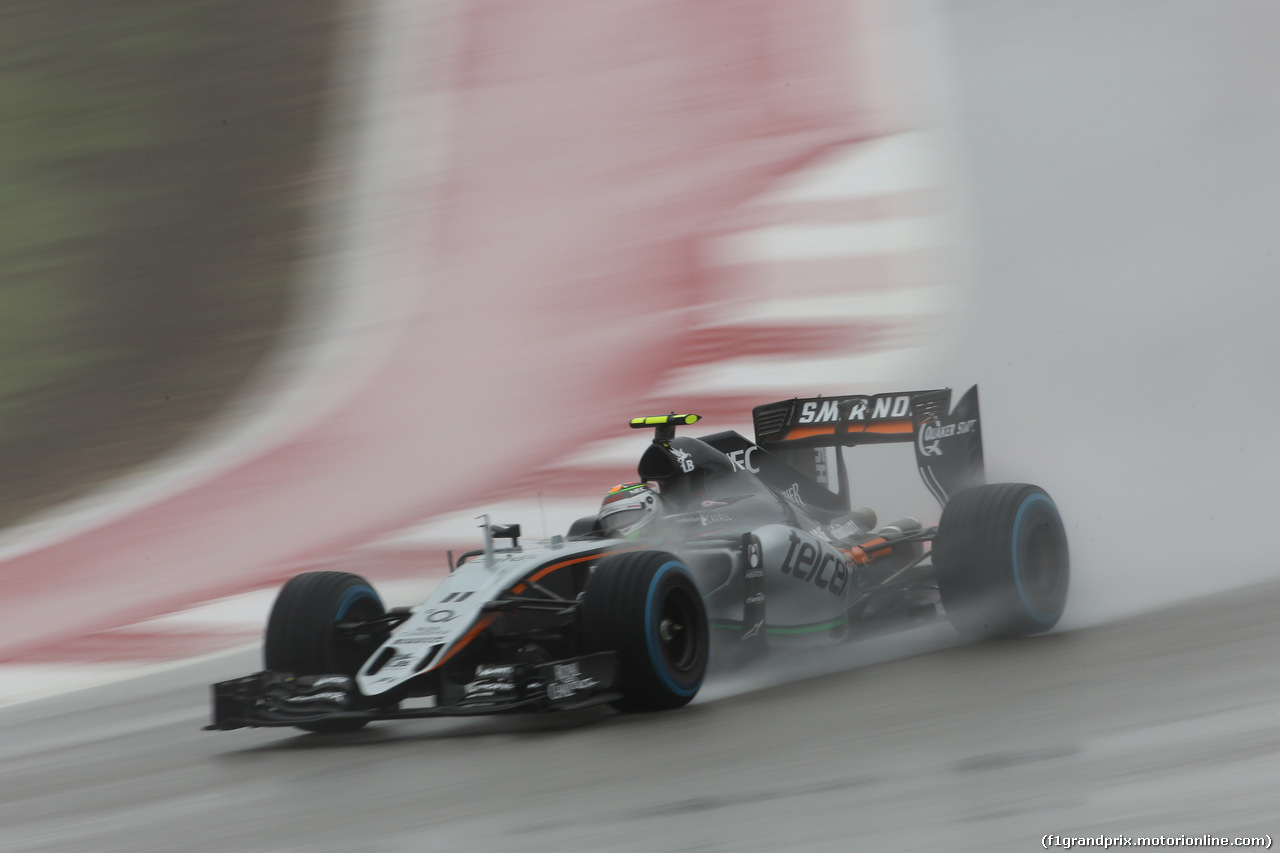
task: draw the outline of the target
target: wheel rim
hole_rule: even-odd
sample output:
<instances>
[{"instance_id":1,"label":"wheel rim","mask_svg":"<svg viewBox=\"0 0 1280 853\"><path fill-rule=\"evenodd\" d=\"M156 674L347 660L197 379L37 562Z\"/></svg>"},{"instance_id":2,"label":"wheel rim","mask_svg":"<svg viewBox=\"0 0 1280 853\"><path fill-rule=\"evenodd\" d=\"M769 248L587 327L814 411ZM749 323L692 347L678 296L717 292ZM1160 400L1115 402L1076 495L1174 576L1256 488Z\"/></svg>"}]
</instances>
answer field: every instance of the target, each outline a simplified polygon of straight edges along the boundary
<instances>
[{"instance_id":1,"label":"wheel rim","mask_svg":"<svg viewBox=\"0 0 1280 853\"><path fill-rule=\"evenodd\" d=\"M1034 614L1042 618L1056 616L1062 605L1062 589L1065 579L1063 551L1059 531L1049 518L1039 517L1031 520L1020 550L1021 554L1018 562L1020 590Z\"/></svg>"},{"instance_id":2,"label":"wheel rim","mask_svg":"<svg viewBox=\"0 0 1280 853\"><path fill-rule=\"evenodd\" d=\"M699 668L702 655L702 644L698 629L698 609L689 592L677 586L666 591L659 609L657 628L658 643L663 660L670 671L680 675L694 674Z\"/></svg>"},{"instance_id":3,"label":"wheel rim","mask_svg":"<svg viewBox=\"0 0 1280 853\"><path fill-rule=\"evenodd\" d=\"M336 627L339 622L361 622L376 618L385 611L377 598L370 596L364 596L351 602L346 608L342 616L335 620L331 646L333 664L337 667L334 672L355 673L377 646L378 642L366 635L354 636L336 631Z\"/></svg>"}]
</instances>

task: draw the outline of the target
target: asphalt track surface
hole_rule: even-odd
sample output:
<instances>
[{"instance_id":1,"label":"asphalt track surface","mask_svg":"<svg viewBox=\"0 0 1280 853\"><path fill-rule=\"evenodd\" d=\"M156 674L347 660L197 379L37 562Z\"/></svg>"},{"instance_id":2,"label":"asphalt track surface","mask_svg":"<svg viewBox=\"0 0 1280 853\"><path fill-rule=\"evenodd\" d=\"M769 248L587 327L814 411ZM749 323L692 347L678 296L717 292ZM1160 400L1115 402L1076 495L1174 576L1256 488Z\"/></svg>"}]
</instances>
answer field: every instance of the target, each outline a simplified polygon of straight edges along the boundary
<instances>
[{"instance_id":1,"label":"asphalt track surface","mask_svg":"<svg viewBox=\"0 0 1280 853\"><path fill-rule=\"evenodd\" d=\"M752 691L750 682L712 684L707 697L680 712L635 716L582 712L574 716L376 724L358 734L328 737L277 730L202 732L206 711L199 683L253 668L255 653L230 655L173 673L14 708L0 714L5 737L0 749L0 849L7 851L283 851L406 853L419 850L803 850L1038 849L1042 835L1259 835L1276 832L1275 792L1280 784L1280 690L1273 675L1280 639L1273 627L1280 587L1270 584L1109 626L1018 641L954 648L946 625L804 662L836 671ZM779 661L768 678L777 680L800 673L796 662ZM940 650L877 664L876 658L932 648Z\"/></svg>"},{"instance_id":2,"label":"asphalt track surface","mask_svg":"<svg viewBox=\"0 0 1280 853\"><path fill-rule=\"evenodd\" d=\"M250 650L134 681L0 711L0 850L380 851L489 849L624 850L984 849L1035 850L1043 835L1277 835L1280 738L1280 638L1274 628L1280 587L1271 582L1096 626L1020 641L955 647L946 625L813 659L779 661L756 682L717 683L685 711L636 718L600 713L561 718L398 723L335 739L270 730L204 734L208 682L255 669L256 653ZM1157 173L1130 184L1117 205L1058 210L1053 221L1020 214L1029 195L1075 202L1094 149L1053 147L1056 169L1028 154L1074 123L1044 122L1049 94L1088 123L1114 159L1099 181L1122 182L1134 160L1148 154L1184 169L1222 158L1221 121L1183 121L1185 102L1134 97L1191 43L1200 47L1195 78L1229 88L1275 77L1248 43L1276 30L1268 5L1093 4L1077 15L1044 13L1044 5L987 2L944 4L942 30L954 57L967 163L982 180L974 193L982 238L996 283L1028 259L1018 246L1049 247L1066 222L1085 217L1091 235L1132 230L1132 203L1162 185ZM1213 178L1179 185L1180 198L1159 208L1181 234L1214 235L1225 197L1240 198L1239 186L1221 178L1252 169L1255 188L1273 186L1264 145L1251 152L1240 145ZM1113 593L1109 614L1170 596L1155 560L1105 565L1085 543L1106 534L1078 512L1077 587ZM1250 86L1246 109L1225 117L1249 125L1248 139L1274 138L1275 93ZM1104 273L1118 260L1077 243L1073 275ZM1229 584L1231 540L1197 564ZM1052 69L1058 89L1034 91L1035 75L1015 75L1029 67ZM1264 242L1275 231L1257 218L1239 239ZM1123 60L1137 53L1150 61L1135 75ZM1179 532L1168 522L1144 538L1168 537ZM1159 249L1163 232L1133 231ZM1261 261L1251 273L1263 279L1273 271ZM1064 452L1058 466L1083 467ZM1233 265L1256 255L1233 250ZM1142 266L1143 252L1122 261Z\"/></svg>"}]
</instances>

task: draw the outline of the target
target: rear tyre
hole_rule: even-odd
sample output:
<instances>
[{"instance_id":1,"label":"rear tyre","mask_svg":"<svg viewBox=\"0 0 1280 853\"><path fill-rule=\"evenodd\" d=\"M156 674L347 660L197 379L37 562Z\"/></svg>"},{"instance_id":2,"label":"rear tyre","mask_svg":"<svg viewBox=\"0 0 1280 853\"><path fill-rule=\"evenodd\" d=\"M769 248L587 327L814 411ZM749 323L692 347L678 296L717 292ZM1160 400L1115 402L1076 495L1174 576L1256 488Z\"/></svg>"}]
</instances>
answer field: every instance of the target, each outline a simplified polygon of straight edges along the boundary
<instances>
[{"instance_id":1,"label":"rear tyre","mask_svg":"<svg viewBox=\"0 0 1280 853\"><path fill-rule=\"evenodd\" d=\"M696 694L705 677L709 654L709 629L702 597L687 566L675 557L664 552L628 552L604 559L593 571L587 583L580 612L580 632L586 652L614 651L619 659L619 689L624 697L613 704L623 711L652 711L672 709L687 704Z\"/></svg>"},{"instance_id":2,"label":"rear tyre","mask_svg":"<svg viewBox=\"0 0 1280 853\"><path fill-rule=\"evenodd\" d=\"M943 607L955 630L966 640L1021 636L1047 631L1056 624L1066 604L1069 581L1069 554L1065 529L1056 505L1044 490L1031 484L990 484L963 490L952 497L943 511L932 552Z\"/></svg>"},{"instance_id":3,"label":"rear tyre","mask_svg":"<svg viewBox=\"0 0 1280 853\"><path fill-rule=\"evenodd\" d=\"M339 622L356 622L377 618L385 613L385 607L373 587L362 577L349 573L326 571L300 574L288 581L280 590L268 620L264 644L264 663L267 670L304 675L340 674L353 676L376 647L376 643L362 642L338 632L335 628ZM297 728L318 732L338 732L353 731L364 726L367 721L340 719L301 724Z\"/></svg>"}]
</instances>

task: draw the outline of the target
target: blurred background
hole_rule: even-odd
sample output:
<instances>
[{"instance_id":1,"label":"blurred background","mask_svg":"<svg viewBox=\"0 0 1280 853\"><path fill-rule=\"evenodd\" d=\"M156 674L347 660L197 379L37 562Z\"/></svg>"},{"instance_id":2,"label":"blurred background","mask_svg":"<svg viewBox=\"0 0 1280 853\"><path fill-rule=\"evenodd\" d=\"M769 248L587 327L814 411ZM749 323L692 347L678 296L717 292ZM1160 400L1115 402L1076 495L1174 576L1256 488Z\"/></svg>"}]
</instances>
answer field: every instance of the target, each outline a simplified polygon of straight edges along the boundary
<instances>
[{"instance_id":1,"label":"blurred background","mask_svg":"<svg viewBox=\"0 0 1280 853\"><path fill-rule=\"evenodd\" d=\"M1280 364L1271 328L1277 313L1280 260L1273 248L1280 166L1271 154L1280 138L1280 99L1266 82L1280 72L1269 45L1280 30L1280 8L1257 2L1011 4L958 2L939 4L949 46L957 151L969 204L974 286L956 366L982 384L989 471L994 479L1039 478L1060 501L1070 522L1076 571L1070 625L1093 621L1276 575L1276 563L1249 532L1269 529L1278 507L1275 492L1280 456L1262 426L1280 416L1280 400L1271 391Z\"/></svg>"},{"instance_id":2,"label":"blurred background","mask_svg":"<svg viewBox=\"0 0 1280 853\"><path fill-rule=\"evenodd\" d=\"M784 395L980 383L993 479L1038 480L1057 496L1073 526L1078 569L1068 624L1081 624L1271 574L1238 531L1268 526L1279 459L1264 429L1278 408L1266 391L1274 371L1272 201L1280 177L1271 155L1280 130L1269 48L1277 17L1268 2L1031 5L988 2L817 3L802 11L762 1L701 7L638 3L533 16L505 4L437 4L417 16L374 3L107 2L94 5L15 1L4 5L0 81L0 392L1 526L31 518L266 406L228 406L305 337L345 333L313 309L327 292L382 293L368 328L388 338L396 311L418 318L399 327L442 341L401 369L437 411L466 402L486 441L513 444L498 422L517 400L530 420L564 414L574 441L589 440L637 406L709 408L720 426L743 426L748 406ZM497 500L514 465L529 492L563 479L549 428L472 476L471 499ZM438 494L417 493L361 526L368 533L448 509ZM449 314L503 339L462 359L435 315ZM486 371L529 393L509 401L462 391ZM346 260L362 251L406 258L405 232L419 254L392 271ZM793 246L834 222L846 248ZM365 409L363 431L380 418L429 418L429 412ZM1185 536L1216 541L1212 569ZM380 488L337 473L327 488ZM509 335L496 313L522 317ZM907 224L928 234L873 230Z\"/></svg>"},{"instance_id":3,"label":"blurred background","mask_svg":"<svg viewBox=\"0 0 1280 853\"><path fill-rule=\"evenodd\" d=\"M1269 547L1280 453L1265 430L1277 417L1275 198L1280 197L1280 6L1268 0L804 0L439 0L97 0L9 0L0 6L0 677L23 685L59 666L81 687L91 666L174 663L255 639L275 584L298 570L345 560L391 582L442 571L445 548L468 547L477 512L558 530L634 471L637 445L618 429L628 417L672 410L703 413L708 430L749 429L750 406L795 395L980 385L988 479L1040 483L1058 500L1072 541L1072 595L1059 632L1018 645L991 643L874 667L890 657L949 648L955 638L937 633L723 687L680 717L521 727L394 729L361 742L357 773L391 809L335 829L332 809L349 802L339 779L356 751L246 733L246 749L194 738L205 682L239 673L223 659L113 692L75 694L86 715L113 707L85 767L47 759L74 726L45 707L15 713L12 760L33 794L0 809L16 849L170 849L195 826L247 849L280 850L322 834L336 851L376 823L382 850L518 845L530 830L580 849L642 847L655 831L670 849L816 849L857 836L892 850L927 843L1020 850L1059 828L1218 832L1267 828L1275 779L1274 583L1218 599L1209 594L1276 578ZM893 486L910 461L898 459L858 492L889 521L922 496ZM266 825L287 810L301 836L258 838L247 823L223 826L233 807ZM532 806L512 767L535 766L556 784ZM95 837L102 815L137 814L148 829ZM443 768L425 810L418 798L424 757ZM135 689L155 701L153 714L130 728ZM142 470L142 489L123 501L117 484ZM128 762L108 742L130 732Z\"/></svg>"},{"instance_id":4,"label":"blurred background","mask_svg":"<svg viewBox=\"0 0 1280 853\"><path fill-rule=\"evenodd\" d=\"M4 487L0 492L0 527L71 498L174 447L213 419L271 348L294 302L292 289L302 245L340 13L338 2L154 2L123 0L91 4L16 0L0 7L0 351L0 442Z\"/></svg>"}]
</instances>

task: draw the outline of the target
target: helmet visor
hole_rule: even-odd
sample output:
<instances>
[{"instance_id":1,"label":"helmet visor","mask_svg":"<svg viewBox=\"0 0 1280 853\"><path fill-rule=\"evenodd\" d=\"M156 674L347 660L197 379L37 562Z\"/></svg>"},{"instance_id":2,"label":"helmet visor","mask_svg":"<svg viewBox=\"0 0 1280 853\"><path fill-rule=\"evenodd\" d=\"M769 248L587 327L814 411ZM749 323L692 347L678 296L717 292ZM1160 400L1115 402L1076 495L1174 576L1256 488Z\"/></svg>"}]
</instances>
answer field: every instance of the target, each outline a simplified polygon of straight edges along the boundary
<instances>
[{"instance_id":1,"label":"helmet visor","mask_svg":"<svg viewBox=\"0 0 1280 853\"><path fill-rule=\"evenodd\" d=\"M629 532L630 528L643 522L650 514L646 509L638 508L634 509L624 509L601 517L601 523L604 529L610 531Z\"/></svg>"}]
</instances>

